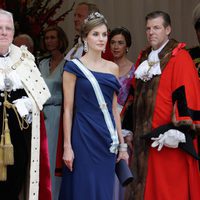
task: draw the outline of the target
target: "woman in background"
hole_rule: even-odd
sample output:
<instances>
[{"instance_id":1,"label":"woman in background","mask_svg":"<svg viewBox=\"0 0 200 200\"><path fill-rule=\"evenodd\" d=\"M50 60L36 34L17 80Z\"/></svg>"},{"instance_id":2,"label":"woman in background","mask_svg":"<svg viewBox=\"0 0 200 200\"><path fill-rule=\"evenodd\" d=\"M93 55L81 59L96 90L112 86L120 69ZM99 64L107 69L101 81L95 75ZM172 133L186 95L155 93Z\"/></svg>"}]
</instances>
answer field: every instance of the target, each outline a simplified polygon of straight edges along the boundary
<instances>
[{"instance_id":1,"label":"woman in background","mask_svg":"<svg viewBox=\"0 0 200 200\"><path fill-rule=\"evenodd\" d=\"M49 153L50 163L51 174L52 194L52 199L57 200L58 198L60 187L61 182L61 178L55 176L55 170L56 156L57 144L59 125L61 105L62 103L62 79L63 67L65 62L64 57L64 53L67 48L68 44L68 40L64 31L58 26L50 26L44 31L44 35L43 44L44 48L50 55L49 57L44 59L40 61L39 66L42 75L49 89L52 97L48 100L44 106L45 123L46 127L48 142Z\"/></svg>"},{"instance_id":2,"label":"woman in background","mask_svg":"<svg viewBox=\"0 0 200 200\"><path fill-rule=\"evenodd\" d=\"M127 100L128 93L130 89L131 85L131 81L133 77L134 73L134 66L133 62L128 59L127 56L128 50L130 47L132 42L131 39L131 35L128 29L127 29L123 27L119 27L113 29L110 34L109 37L110 48L113 55L114 61L119 67L119 80L121 87L119 91L117 102L118 102L118 109L120 114L121 112L121 121L123 122L123 115L121 111ZM132 134L131 130L127 130L128 126L124 123L122 123L122 133L125 141L128 145L130 150L132 150ZM119 184L117 177L116 176L114 191L114 200L124 200L124 190Z\"/></svg>"}]
</instances>

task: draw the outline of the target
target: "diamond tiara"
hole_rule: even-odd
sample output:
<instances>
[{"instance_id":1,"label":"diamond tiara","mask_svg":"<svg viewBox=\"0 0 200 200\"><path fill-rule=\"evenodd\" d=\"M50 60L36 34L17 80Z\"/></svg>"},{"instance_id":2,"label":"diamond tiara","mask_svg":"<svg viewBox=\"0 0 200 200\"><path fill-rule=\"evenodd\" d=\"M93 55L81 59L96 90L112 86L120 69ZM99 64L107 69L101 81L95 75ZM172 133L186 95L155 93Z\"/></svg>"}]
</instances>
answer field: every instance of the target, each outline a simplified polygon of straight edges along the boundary
<instances>
[{"instance_id":1,"label":"diamond tiara","mask_svg":"<svg viewBox=\"0 0 200 200\"><path fill-rule=\"evenodd\" d=\"M88 23L87 22L92 20L95 19L100 18L104 18L104 16L98 12L93 12L95 13L92 13L89 15L88 16L84 21L84 23Z\"/></svg>"}]
</instances>

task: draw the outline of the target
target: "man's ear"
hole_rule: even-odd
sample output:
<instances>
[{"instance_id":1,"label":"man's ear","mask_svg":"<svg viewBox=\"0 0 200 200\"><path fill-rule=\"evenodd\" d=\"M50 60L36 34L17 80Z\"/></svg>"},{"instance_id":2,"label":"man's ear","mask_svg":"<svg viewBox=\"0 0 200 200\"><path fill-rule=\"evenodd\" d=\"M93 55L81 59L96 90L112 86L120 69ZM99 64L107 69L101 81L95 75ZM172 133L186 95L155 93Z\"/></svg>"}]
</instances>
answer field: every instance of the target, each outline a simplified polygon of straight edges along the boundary
<instances>
[{"instance_id":1,"label":"man's ear","mask_svg":"<svg viewBox=\"0 0 200 200\"><path fill-rule=\"evenodd\" d=\"M171 32L171 26L167 26L166 29L166 34L169 36Z\"/></svg>"}]
</instances>

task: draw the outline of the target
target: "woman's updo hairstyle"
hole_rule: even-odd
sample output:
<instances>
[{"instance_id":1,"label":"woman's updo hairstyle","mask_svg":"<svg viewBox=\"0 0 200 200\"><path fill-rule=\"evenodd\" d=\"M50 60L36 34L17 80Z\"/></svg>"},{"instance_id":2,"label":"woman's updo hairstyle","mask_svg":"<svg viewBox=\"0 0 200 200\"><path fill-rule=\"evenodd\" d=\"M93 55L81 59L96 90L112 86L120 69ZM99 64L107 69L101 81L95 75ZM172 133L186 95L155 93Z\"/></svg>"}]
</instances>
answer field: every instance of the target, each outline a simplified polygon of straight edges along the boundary
<instances>
[{"instance_id":1,"label":"woman's updo hairstyle","mask_svg":"<svg viewBox=\"0 0 200 200\"><path fill-rule=\"evenodd\" d=\"M81 37L82 39L86 38L89 32L94 28L100 25L101 25L105 24L108 29L107 21L104 17L103 15L98 12L94 12L90 14L84 21L83 25L81 27Z\"/></svg>"},{"instance_id":2,"label":"woman's updo hairstyle","mask_svg":"<svg viewBox=\"0 0 200 200\"><path fill-rule=\"evenodd\" d=\"M115 28L110 32L109 37L109 43L110 43L112 39L115 35L119 35L120 34L124 36L126 43L126 44L129 49L132 43L132 41L131 34L127 28L123 27L118 27L116 28Z\"/></svg>"}]
</instances>

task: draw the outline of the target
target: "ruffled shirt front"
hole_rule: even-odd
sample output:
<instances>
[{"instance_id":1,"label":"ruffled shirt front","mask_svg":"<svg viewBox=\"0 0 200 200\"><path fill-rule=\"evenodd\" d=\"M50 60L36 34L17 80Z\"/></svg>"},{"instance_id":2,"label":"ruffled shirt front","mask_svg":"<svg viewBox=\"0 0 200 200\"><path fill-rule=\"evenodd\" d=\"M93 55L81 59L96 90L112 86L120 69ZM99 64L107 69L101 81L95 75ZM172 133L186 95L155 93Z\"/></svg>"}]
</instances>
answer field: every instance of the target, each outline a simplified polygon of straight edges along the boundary
<instances>
[{"instance_id":1,"label":"ruffled shirt front","mask_svg":"<svg viewBox=\"0 0 200 200\"><path fill-rule=\"evenodd\" d=\"M164 47L168 42L170 40L167 40L160 48L156 50L152 50L149 55L147 60L144 61L140 64L135 72L135 77L136 79L140 79L144 81L149 81L152 77L156 75L161 75L160 60L158 55Z\"/></svg>"},{"instance_id":2,"label":"ruffled shirt front","mask_svg":"<svg viewBox=\"0 0 200 200\"><path fill-rule=\"evenodd\" d=\"M7 86L4 84L9 83L4 80L10 81L11 86L10 90L22 89L23 87L22 83L18 75L15 70L12 69L12 61L10 57L8 56L6 57L0 57L0 90L3 91L4 91Z\"/></svg>"}]
</instances>

